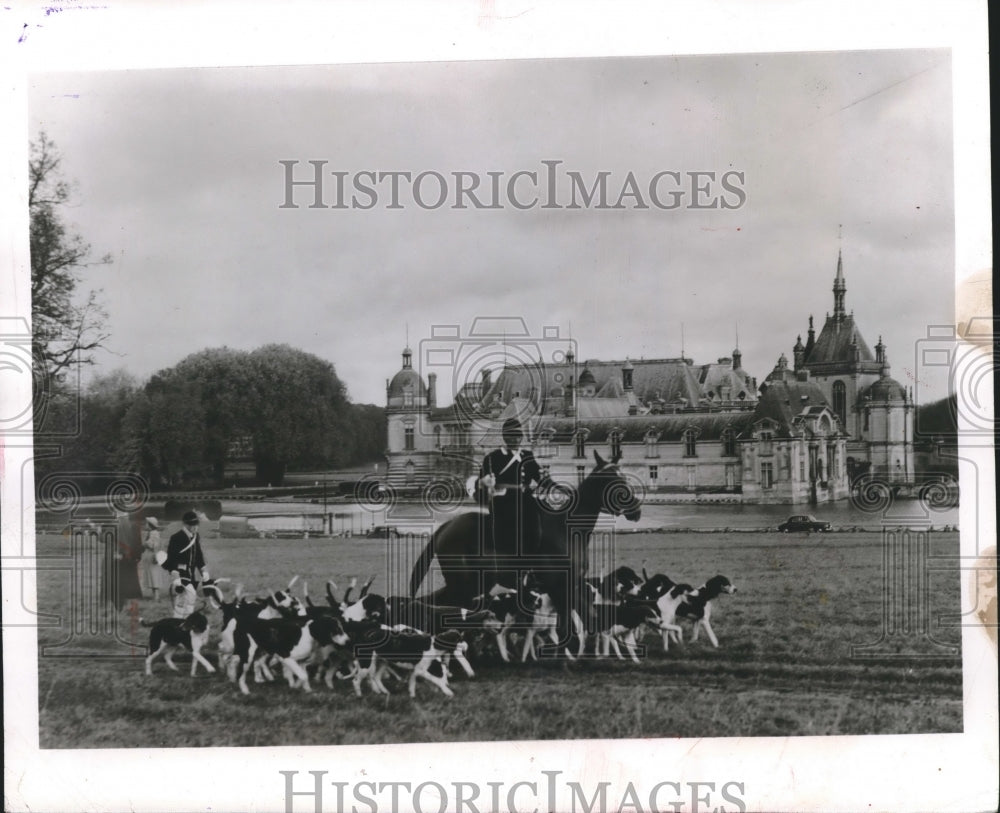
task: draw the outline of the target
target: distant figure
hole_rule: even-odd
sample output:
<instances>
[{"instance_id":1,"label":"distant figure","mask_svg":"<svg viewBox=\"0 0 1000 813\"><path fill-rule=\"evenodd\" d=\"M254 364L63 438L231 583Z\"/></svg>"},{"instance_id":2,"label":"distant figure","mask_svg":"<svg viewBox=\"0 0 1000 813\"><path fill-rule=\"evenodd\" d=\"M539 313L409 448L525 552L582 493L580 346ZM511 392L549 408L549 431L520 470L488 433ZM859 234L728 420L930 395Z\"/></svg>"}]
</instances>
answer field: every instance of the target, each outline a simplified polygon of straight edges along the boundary
<instances>
[{"instance_id":1,"label":"distant figure","mask_svg":"<svg viewBox=\"0 0 1000 813\"><path fill-rule=\"evenodd\" d=\"M142 550L140 531L137 522L127 513L119 511L116 515L116 528L113 544L107 536L103 588L103 594L106 601L113 603L116 609L120 610L133 601L142 598L138 569Z\"/></svg>"},{"instance_id":2,"label":"distant figure","mask_svg":"<svg viewBox=\"0 0 1000 813\"><path fill-rule=\"evenodd\" d=\"M198 579L208 580L210 576L205 566L204 556L200 541L198 514L193 511L189 511L182 516L183 527L169 538L167 556L161 567L170 573L172 579L171 586L174 618L187 618L194 610L197 595Z\"/></svg>"},{"instance_id":3,"label":"distant figure","mask_svg":"<svg viewBox=\"0 0 1000 813\"><path fill-rule=\"evenodd\" d=\"M161 566L157 556L161 560L165 559L166 554L159 530L156 517L150 516L145 519L142 541L143 550L140 562L140 583L143 590L150 590L154 601L158 601L160 596L160 590L167 588L167 575Z\"/></svg>"}]
</instances>

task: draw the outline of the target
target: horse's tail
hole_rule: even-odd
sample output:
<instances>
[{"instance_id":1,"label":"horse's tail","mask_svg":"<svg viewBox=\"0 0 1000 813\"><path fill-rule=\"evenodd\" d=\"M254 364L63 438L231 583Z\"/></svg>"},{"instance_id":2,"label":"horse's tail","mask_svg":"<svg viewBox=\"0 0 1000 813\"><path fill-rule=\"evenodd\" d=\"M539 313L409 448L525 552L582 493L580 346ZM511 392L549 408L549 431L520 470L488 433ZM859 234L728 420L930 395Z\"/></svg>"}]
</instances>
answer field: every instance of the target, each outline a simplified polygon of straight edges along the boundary
<instances>
[{"instance_id":1,"label":"horse's tail","mask_svg":"<svg viewBox=\"0 0 1000 813\"><path fill-rule=\"evenodd\" d=\"M418 590L429 570L435 554L435 543L438 531L435 531L431 536L427 544L416 560L414 564L410 579L409 590L410 598L415 597Z\"/></svg>"}]
</instances>

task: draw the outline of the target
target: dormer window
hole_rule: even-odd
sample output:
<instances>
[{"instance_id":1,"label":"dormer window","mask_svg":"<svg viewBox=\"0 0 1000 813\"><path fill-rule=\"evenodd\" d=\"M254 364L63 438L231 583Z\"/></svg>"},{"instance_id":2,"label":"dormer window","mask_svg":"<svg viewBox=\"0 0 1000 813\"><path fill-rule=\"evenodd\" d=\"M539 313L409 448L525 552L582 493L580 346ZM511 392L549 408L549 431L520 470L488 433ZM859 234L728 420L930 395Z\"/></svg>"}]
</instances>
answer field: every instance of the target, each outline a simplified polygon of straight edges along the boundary
<instances>
[{"instance_id":1,"label":"dormer window","mask_svg":"<svg viewBox=\"0 0 1000 813\"><path fill-rule=\"evenodd\" d=\"M773 453L772 443L773 439L773 432L769 430L765 430L758 433L759 447L759 453L762 455L769 455Z\"/></svg>"}]
</instances>

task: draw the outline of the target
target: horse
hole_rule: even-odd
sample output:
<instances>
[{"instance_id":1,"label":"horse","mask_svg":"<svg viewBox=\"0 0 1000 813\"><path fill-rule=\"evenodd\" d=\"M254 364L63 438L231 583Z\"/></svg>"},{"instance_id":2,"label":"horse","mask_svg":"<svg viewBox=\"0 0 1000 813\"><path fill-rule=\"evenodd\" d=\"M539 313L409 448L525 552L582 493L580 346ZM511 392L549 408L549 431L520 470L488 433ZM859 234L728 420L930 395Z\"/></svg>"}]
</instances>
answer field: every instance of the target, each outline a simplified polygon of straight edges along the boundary
<instances>
[{"instance_id":1,"label":"horse","mask_svg":"<svg viewBox=\"0 0 1000 813\"><path fill-rule=\"evenodd\" d=\"M557 504L539 500L541 519L540 550L500 560L493 551L483 514L468 511L445 522L435 532L415 563L410 578L410 597L415 596L436 555L445 580L445 586L424 599L432 603L475 608L494 585L482 583L484 574L500 571L531 571L536 589L550 593L558 607L582 607L586 599L583 581L589 567L588 549L592 533L602 512L634 522L641 517L641 501L617 468L618 456L607 462L594 450L595 467L577 488L555 483L550 490L560 497Z\"/></svg>"}]
</instances>

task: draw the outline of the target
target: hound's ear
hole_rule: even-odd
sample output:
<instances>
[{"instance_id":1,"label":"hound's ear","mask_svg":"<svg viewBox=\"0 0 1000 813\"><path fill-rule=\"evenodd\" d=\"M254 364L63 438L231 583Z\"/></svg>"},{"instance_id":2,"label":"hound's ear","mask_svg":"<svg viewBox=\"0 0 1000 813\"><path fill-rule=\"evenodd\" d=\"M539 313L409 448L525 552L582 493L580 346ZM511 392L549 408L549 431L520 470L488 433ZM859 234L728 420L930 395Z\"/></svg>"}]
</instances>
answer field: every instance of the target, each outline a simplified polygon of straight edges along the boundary
<instances>
[{"instance_id":1,"label":"hound's ear","mask_svg":"<svg viewBox=\"0 0 1000 813\"><path fill-rule=\"evenodd\" d=\"M599 454L596 449L593 452L593 453L597 467L601 468L607 465L607 463Z\"/></svg>"}]
</instances>

